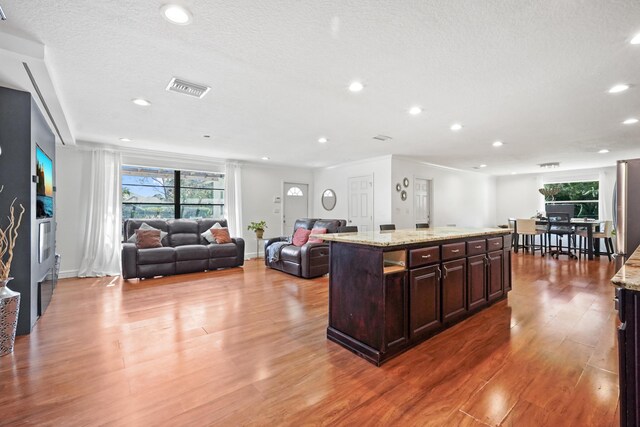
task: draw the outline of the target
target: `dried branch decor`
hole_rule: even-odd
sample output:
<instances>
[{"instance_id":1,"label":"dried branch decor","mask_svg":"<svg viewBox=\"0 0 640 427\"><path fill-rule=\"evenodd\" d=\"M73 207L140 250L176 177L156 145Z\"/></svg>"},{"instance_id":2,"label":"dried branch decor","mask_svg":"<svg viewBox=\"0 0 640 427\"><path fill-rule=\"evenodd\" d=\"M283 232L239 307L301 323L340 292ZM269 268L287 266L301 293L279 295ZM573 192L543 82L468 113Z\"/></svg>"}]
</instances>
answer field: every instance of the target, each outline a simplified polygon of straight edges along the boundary
<instances>
[{"instance_id":1,"label":"dried branch decor","mask_svg":"<svg viewBox=\"0 0 640 427\"><path fill-rule=\"evenodd\" d=\"M4 282L8 279L13 258L13 251L18 235L18 229L20 226L25 210L22 204L19 205L20 209L17 221L15 219L15 208L16 198L14 198L10 206L8 220L9 218L9 224L5 227L0 227L0 282ZM0 193L1 193L5 186L0 186Z\"/></svg>"}]
</instances>

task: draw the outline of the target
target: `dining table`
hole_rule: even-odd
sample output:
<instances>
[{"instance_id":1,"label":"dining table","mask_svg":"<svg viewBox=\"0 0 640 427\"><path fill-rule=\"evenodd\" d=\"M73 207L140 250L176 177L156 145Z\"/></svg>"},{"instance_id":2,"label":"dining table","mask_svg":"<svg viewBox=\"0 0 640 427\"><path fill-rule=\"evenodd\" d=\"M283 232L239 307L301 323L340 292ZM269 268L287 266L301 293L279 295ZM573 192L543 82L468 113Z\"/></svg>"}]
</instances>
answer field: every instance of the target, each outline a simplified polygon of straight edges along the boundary
<instances>
[{"instance_id":1,"label":"dining table","mask_svg":"<svg viewBox=\"0 0 640 427\"><path fill-rule=\"evenodd\" d=\"M599 241L594 241L593 237L594 227L599 225L603 221L585 218L571 218L569 222L558 222L554 221L554 225L577 227L585 227L587 234L587 260L593 260L595 255L600 256L599 245ZM536 219L536 225L548 225L549 221L545 218ZM516 221L514 232L514 241L518 242L517 227L517 223ZM516 244L516 251L517 249L517 243Z\"/></svg>"}]
</instances>

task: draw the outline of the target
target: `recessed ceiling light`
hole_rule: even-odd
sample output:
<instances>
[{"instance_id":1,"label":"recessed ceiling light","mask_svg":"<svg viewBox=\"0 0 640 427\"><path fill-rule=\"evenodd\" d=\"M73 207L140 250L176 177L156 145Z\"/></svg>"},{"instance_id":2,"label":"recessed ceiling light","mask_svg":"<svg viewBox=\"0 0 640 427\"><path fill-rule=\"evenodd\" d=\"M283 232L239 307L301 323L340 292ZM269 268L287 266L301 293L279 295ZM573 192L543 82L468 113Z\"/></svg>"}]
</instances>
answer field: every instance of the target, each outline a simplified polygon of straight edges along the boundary
<instances>
[{"instance_id":1,"label":"recessed ceiling light","mask_svg":"<svg viewBox=\"0 0 640 427\"><path fill-rule=\"evenodd\" d=\"M456 124L451 125L450 129L453 131L458 131L462 129L464 127L460 124L458 123L454 123Z\"/></svg>"},{"instance_id":2,"label":"recessed ceiling light","mask_svg":"<svg viewBox=\"0 0 640 427\"><path fill-rule=\"evenodd\" d=\"M263 156L265 157L261 157L261 159L266 161L270 159L269 157Z\"/></svg>"},{"instance_id":3,"label":"recessed ceiling light","mask_svg":"<svg viewBox=\"0 0 640 427\"><path fill-rule=\"evenodd\" d=\"M640 33L638 33L631 39L630 43L634 45L636 45L640 44Z\"/></svg>"},{"instance_id":4,"label":"recessed ceiling light","mask_svg":"<svg viewBox=\"0 0 640 427\"><path fill-rule=\"evenodd\" d=\"M503 142L501 141L494 141L492 144L493 147L499 147L503 146Z\"/></svg>"},{"instance_id":5,"label":"recessed ceiling light","mask_svg":"<svg viewBox=\"0 0 640 427\"><path fill-rule=\"evenodd\" d=\"M622 123L626 125L634 124L638 123L639 120L636 118L631 118L624 120Z\"/></svg>"},{"instance_id":6,"label":"recessed ceiling light","mask_svg":"<svg viewBox=\"0 0 640 427\"><path fill-rule=\"evenodd\" d=\"M488 166L486 164L482 164L478 166L481 168L485 168Z\"/></svg>"},{"instance_id":7,"label":"recessed ceiling light","mask_svg":"<svg viewBox=\"0 0 640 427\"><path fill-rule=\"evenodd\" d=\"M612 93L618 93L623 92L629 89L630 86L627 84L619 84L614 86L607 92Z\"/></svg>"},{"instance_id":8,"label":"recessed ceiling light","mask_svg":"<svg viewBox=\"0 0 640 427\"><path fill-rule=\"evenodd\" d=\"M120 138L119 140L123 142L130 142L133 141L129 138Z\"/></svg>"},{"instance_id":9,"label":"recessed ceiling light","mask_svg":"<svg viewBox=\"0 0 640 427\"><path fill-rule=\"evenodd\" d=\"M349 90L352 92L359 92L363 90L364 86L362 83L358 81L353 81L349 86Z\"/></svg>"},{"instance_id":10,"label":"recessed ceiling light","mask_svg":"<svg viewBox=\"0 0 640 427\"><path fill-rule=\"evenodd\" d=\"M318 140L319 143L324 143L328 142L328 139L325 137L320 137Z\"/></svg>"},{"instance_id":11,"label":"recessed ceiling light","mask_svg":"<svg viewBox=\"0 0 640 427\"><path fill-rule=\"evenodd\" d=\"M600 154L604 154L609 153L609 150L607 149L602 149L597 152Z\"/></svg>"},{"instance_id":12,"label":"recessed ceiling light","mask_svg":"<svg viewBox=\"0 0 640 427\"><path fill-rule=\"evenodd\" d=\"M409 108L409 114L414 115L419 115L423 111L421 107L417 106L416 106Z\"/></svg>"},{"instance_id":13,"label":"recessed ceiling light","mask_svg":"<svg viewBox=\"0 0 640 427\"><path fill-rule=\"evenodd\" d=\"M168 4L161 7L162 16L167 20L172 23L179 25L188 25L192 20L192 16L190 12L185 8L179 5L172 4Z\"/></svg>"},{"instance_id":14,"label":"recessed ceiling light","mask_svg":"<svg viewBox=\"0 0 640 427\"><path fill-rule=\"evenodd\" d=\"M135 98L131 100L133 103L139 106L150 106L151 104L151 102L142 98Z\"/></svg>"}]
</instances>

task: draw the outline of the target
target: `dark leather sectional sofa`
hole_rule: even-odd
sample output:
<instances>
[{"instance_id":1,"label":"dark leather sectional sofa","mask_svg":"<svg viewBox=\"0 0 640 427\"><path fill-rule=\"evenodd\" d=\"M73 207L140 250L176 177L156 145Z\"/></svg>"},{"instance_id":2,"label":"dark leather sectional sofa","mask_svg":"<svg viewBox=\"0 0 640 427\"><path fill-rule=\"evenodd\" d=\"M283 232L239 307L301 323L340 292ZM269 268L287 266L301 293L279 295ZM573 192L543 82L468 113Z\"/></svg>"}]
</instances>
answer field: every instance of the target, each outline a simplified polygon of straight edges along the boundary
<instances>
[{"instance_id":1,"label":"dark leather sectional sofa","mask_svg":"<svg viewBox=\"0 0 640 427\"><path fill-rule=\"evenodd\" d=\"M329 272L329 243L307 243L300 247L293 245L288 245L283 247L280 252L280 259L277 261L269 261L268 252L268 247L274 243L287 240L288 236L284 236L270 239L265 242L265 266L304 278L312 278L324 275ZM326 228L328 233L334 233L338 232L338 228L346 224L346 220L336 219L324 219L305 218L296 220L294 225L293 234L298 228L303 227L310 230L314 228Z\"/></svg>"},{"instance_id":2,"label":"dark leather sectional sofa","mask_svg":"<svg viewBox=\"0 0 640 427\"><path fill-rule=\"evenodd\" d=\"M130 219L125 222L124 227L125 242L144 223L168 233L162 241L163 248L138 249L134 243L123 243L122 252L122 274L124 279L141 278L196 272L221 268L242 266L244 262L244 240L240 238L232 238L233 243L219 244L210 244L200 235L218 223L223 227L227 227L227 220L200 219L196 220L184 219L167 220L157 219Z\"/></svg>"}]
</instances>

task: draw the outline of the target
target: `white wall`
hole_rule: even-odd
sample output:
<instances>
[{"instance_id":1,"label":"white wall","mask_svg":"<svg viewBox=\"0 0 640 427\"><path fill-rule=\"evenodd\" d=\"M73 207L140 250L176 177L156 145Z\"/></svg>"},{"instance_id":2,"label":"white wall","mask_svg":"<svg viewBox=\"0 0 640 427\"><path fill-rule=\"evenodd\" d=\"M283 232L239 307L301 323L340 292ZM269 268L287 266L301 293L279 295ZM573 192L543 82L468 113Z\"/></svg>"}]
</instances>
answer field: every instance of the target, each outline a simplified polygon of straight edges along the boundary
<instances>
[{"instance_id":1,"label":"white wall","mask_svg":"<svg viewBox=\"0 0 640 427\"><path fill-rule=\"evenodd\" d=\"M379 224L391 223L391 156L384 156L357 162L352 162L315 170L313 178L314 184L313 198L314 202L313 217L321 218L348 219L348 178L369 175L373 175L374 189L373 199L374 223L374 229L378 229ZM321 205L321 195L327 189L333 189L336 194L336 205L333 210L328 211Z\"/></svg>"},{"instance_id":2,"label":"white wall","mask_svg":"<svg viewBox=\"0 0 640 427\"><path fill-rule=\"evenodd\" d=\"M82 253L84 241L84 235L80 230L84 229L85 220L84 215L86 204L87 184L89 180L89 168L91 161L91 155L89 151L83 151L72 148L67 148L56 145L56 228L56 252L61 255L60 277L76 277L82 258Z\"/></svg>"},{"instance_id":3,"label":"white wall","mask_svg":"<svg viewBox=\"0 0 640 427\"><path fill-rule=\"evenodd\" d=\"M443 167L400 157L394 157L392 171L392 223L396 224L396 228L415 228L414 209L414 195L413 188L414 178L420 178L432 180L431 226L445 226L450 223L460 227L495 227L496 209L495 178L491 176L479 173ZM396 183L401 183L405 177L409 179L410 184L406 189L408 197L403 202L395 188Z\"/></svg>"},{"instance_id":4,"label":"white wall","mask_svg":"<svg viewBox=\"0 0 640 427\"><path fill-rule=\"evenodd\" d=\"M292 234L292 230L282 230L282 203L274 203L274 196L283 199L283 182L309 184L309 192L309 217L314 211L314 189L313 174L310 169L305 169L279 166L275 167L266 165L244 164L242 168L242 208L243 236L245 240L245 257L254 257L256 253L256 240L255 233L246 229L247 225L253 221L266 220L268 228L265 230L264 237L268 238Z\"/></svg>"},{"instance_id":5,"label":"white wall","mask_svg":"<svg viewBox=\"0 0 640 427\"><path fill-rule=\"evenodd\" d=\"M612 220L612 205L613 189L616 178L616 167L612 167L553 172L554 171L544 173L503 176L498 177L496 189L497 195L497 213L496 222L501 223L506 223L508 217L523 218L528 218L536 214L536 210L544 211L544 198L538 191L545 183L549 183L590 180L598 180L600 184L600 220Z\"/></svg>"}]
</instances>

